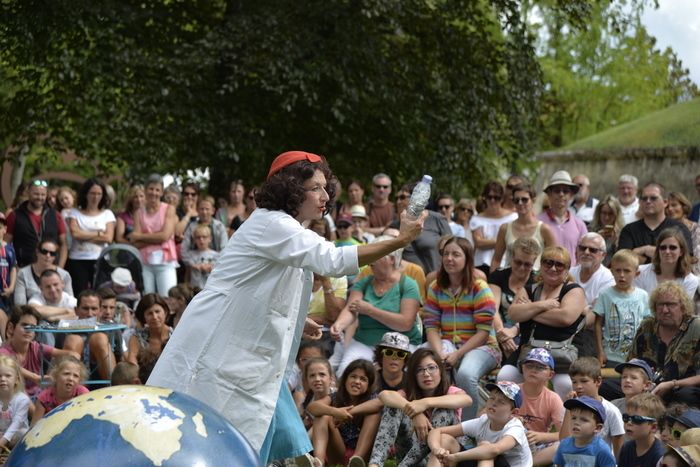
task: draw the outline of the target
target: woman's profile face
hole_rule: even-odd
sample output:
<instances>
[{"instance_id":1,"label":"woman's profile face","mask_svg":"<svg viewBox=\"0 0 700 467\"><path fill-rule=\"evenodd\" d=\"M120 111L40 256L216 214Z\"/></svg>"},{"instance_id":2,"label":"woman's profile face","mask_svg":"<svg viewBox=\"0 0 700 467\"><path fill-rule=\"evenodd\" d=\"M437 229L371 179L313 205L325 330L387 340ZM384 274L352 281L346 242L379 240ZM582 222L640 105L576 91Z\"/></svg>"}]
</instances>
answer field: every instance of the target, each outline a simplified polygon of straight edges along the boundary
<instances>
[{"instance_id":1,"label":"woman's profile face","mask_svg":"<svg viewBox=\"0 0 700 467\"><path fill-rule=\"evenodd\" d=\"M320 219L325 215L326 205L330 198L326 190L327 183L325 176L322 171L316 170L313 176L304 182L305 198L301 205L297 209L298 213L296 219L300 222L316 219Z\"/></svg>"},{"instance_id":2,"label":"woman's profile face","mask_svg":"<svg viewBox=\"0 0 700 467\"><path fill-rule=\"evenodd\" d=\"M675 266L677 262L683 253L678 240L674 237L668 237L661 242L658 247L658 252L661 265L662 264L671 265Z\"/></svg>"}]
</instances>

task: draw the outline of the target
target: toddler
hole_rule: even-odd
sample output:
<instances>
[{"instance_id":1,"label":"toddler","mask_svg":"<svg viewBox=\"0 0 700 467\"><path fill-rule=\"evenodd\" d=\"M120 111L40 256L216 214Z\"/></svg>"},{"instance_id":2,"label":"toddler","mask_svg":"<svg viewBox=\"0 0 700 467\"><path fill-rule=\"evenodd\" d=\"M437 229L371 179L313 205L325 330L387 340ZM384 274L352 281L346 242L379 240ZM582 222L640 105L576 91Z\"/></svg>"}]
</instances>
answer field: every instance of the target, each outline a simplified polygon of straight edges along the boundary
<instances>
[{"instance_id":1,"label":"toddler","mask_svg":"<svg viewBox=\"0 0 700 467\"><path fill-rule=\"evenodd\" d=\"M41 391L35 404L34 415L32 419L32 426L47 413L70 399L89 392L87 388L79 383L87 378L87 370L83 363L78 359L72 356L66 356L58 359L49 373L52 382L51 386Z\"/></svg>"},{"instance_id":2,"label":"toddler","mask_svg":"<svg viewBox=\"0 0 700 467\"><path fill-rule=\"evenodd\" d=\"M19 365L14 358L3 355L0 358L0 402L2 405L0 408L0 432L3 436L0 439L0 448L7 448L13 446L16 442L22 438L28 429L28 413L31 403L30 399L23 391L24 387Z\"/></svg>"},{"instance_id":3,"label":"toddler","mask_svg":"<svg viewBox=\"0 0 700 467\"><path fill-rule=\"evenodd\" d=\"M609 447L599 436L606 420L606 410L598 399L586 396L570 399L564 403L571 425L571 436L562 439L554 458L555 467L576 466L616 467L615 459Z\"/></svg>"}]
</instances>

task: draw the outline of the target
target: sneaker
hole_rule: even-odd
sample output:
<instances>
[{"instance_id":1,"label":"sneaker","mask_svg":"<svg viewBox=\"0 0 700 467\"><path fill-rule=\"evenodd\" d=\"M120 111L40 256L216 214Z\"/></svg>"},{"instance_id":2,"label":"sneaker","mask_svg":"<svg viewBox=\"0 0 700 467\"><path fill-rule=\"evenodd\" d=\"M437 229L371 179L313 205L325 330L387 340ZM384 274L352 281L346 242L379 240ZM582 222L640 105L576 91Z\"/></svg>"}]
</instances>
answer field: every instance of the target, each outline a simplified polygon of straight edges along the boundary
<instances>
[{"instance_id":1,"label":"sneaker","mask_svg":"<svg viewBox=\"0 0 700 467\"><path fill-rule=\"evenodd\" d=\"M285 465L291 467L322 467L323 465L320 459L314 457L310 454L307 454L291 459L285 461Z\"/></svg>"},{"instance_id":2,"label":"sneaker","mask_svg":"<svg viewBox=\"0 0 700 467\"><path fill-rule=\"evenodd\" d=\"M347 467L366 467L366 463L364 459L362 457L358 456L352 456L349 460Z\"/></svg>"}]
</instances>

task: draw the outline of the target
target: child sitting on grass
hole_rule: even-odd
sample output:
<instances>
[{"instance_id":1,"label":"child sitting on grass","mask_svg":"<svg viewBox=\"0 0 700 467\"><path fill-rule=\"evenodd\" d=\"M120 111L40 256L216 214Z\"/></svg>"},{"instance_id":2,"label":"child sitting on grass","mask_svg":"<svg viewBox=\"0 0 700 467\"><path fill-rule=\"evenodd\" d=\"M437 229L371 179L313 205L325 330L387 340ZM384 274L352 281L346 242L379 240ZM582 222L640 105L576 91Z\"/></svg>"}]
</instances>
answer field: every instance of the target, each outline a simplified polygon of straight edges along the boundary
<instances>
[{"instance_id":1,"label":"child sitting on grass","mask_svg":"<svg viewBox=\"0 0 700 467\"><path fill-rule=\"evenodd\" d=\"M529 467L533 465L532 457L524 427L516 415L522 403L522 396L520 388L515 382L500 381L495 384L487 384L486 388L489 392L489 398L486 403L485 414L475 419L464 421L458 424L431 430L428 435L428 444L431 450L428 467L452 466L459 462L462 466L477 466L481 467L492 466ZM455 439L466 435L476 439L477 446L467 450Z\"/></svg>"},{"instance_id":2,"label":"child sitting on grass","mask_svg":"<svg viewBox=\"0 0 700 467\"><path fill-rule=\"evenodd\" d=\"M604 442L600 435L606 420L606 410L600 401L595 398L584 396L570 399L564 403L571 428L571 436L562 439L555 455L554 460L555 467L577 466L606 467L616 467L616 462L608 445Z\"/></svg>"},{"instance_id":3,"label":"child sitting on grass","mask_svg":"<svg viewBox=\"0 0 700 467\"><path fill-rule=\"evenodd\" d=\"M664 416L665 408L662 401L658 396L648 393L642 393L630 398L626 405L626 412L622 414L627 436L630 440L625 442L620 452L619 465L623 466L646 467L655 467L664 453L664 445L656 436L658 429L658 421Z\"/></svg>"}]
</instances>

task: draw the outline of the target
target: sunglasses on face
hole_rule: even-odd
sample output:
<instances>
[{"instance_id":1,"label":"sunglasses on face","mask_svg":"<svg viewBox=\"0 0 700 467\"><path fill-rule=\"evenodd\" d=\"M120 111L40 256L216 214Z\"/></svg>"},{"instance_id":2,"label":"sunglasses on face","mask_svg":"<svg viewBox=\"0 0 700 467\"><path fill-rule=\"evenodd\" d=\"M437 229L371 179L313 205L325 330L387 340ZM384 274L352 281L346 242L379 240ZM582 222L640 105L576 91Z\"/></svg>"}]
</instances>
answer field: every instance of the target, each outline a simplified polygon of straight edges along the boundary
<instances>
[{"instance_id":1,"label":"sunglasses on face","mask_svg":"<svg viewBox=\"0 0 700 467\"><path fill-rule=\"evenodd\" d=\"M489 196L485 196L486 201L487 200L496 201L500 201L501 199L501 197L497 195L487 195Z\"/></svg>"},{"instance_id":2,"label":"sunglasses on face","mask_svg":"<svg viewBox=\"0 0 700 467\"><path fill-rule=\"evenodd\" d=\"M660 251L675 251L679 249L679 246L677 245L672 245L668 244L670 245L661 245L658 247Z\"/></svg>"},{"instance_id":3,"label":"sunglasses on face","mask_svg":"<svg viewBox=\"0 0 700 467\"><path fill-rule=\"evenodd\" d=\"M409 198L409 195L403 194L396 196L397 201L398 200L402 200L401 201L405 200Z\"/></svg>"},{"instance_id":4,"label":"sunglasses on face","mask_svg":"<svg viewBox=\"0 0 700 467\"><path fill-rule=\"evenodd\" d=\"M183 196L190 197L195 197L198 195L194 192L193 192L185 191L187 192L183 192Z\"/></svg>"},{"instance_id":5,"label":"sunglasses on face","mask_svg":"<svg viewBox=\"0 0 700 467\"><path fill-rule=\"evenodd\" d=\"M453 207L452 206L452 205L438 205L438 209L441 210L448 210Z\"/></svg>"},{"instance_id":6,"label":"sunglasses on face","mask_svg":"<svg viewBox=\"0 0 700 467\"><path fill-rule=\"evenodd\" d=\"M657 196L643 196L639 199L643 202L655 202L659 200L661 198Z\"/></svg>"},{"instance_id":7,"label":"sunglasses on face","mask_svg":"<svg viewBox=\"0 0 700 467\"><path fill-rule=\"evenodd\" d=\"M548 270L554 267L557 272L561 272L565 270L567 268L566 264L562 263L562 262L551 259L542 259L541 263L544 267L544 269Z\"/></svg>"},{"instance_id":8,"label":"sunglasses on face","mask_svg":"<svg viewBox=\"0 0 700 467\"><path fill-rule=\"evenodd\" d=\"M578 245L577 250L582 253L590 252L591 254L595 254L601 252L602 250L598 248L582 245Z\"/></svg>"},{"instance_id":9,"label":"sunglasses on face","mask_svg":"<svg viewBox=\"0 0 700 467\"><path fill-rule=\"evenodd\" d=\"M45 248L40 248L39 251L41 254L53 257L56 257L58 253L57 251L53 251L44 249Z\"/></svg>"},{"instance_id":10,"label":"sunglasses on face","mask_svg":"<svg viewBox=\"0 0 700 467\"><path fill-rule=\"evenodd\" d=\"M525 204L529 203L530 199L529 197L516 197L518 198L513 198L513 203L517 205L520 204Z\"/></svg>"},{"instance_id":11,"label":"sunglasses on face","mask_svg":"<svg viewBox=\"0 0 700 467\"><path fill-rule=\"evenodd\" d=\"M523 267L529 269L533 267L534 265L533 263L524 261L517 259L513 259L512 262L515 267Z\"/></svg>"},{"instance_id":12,"label":"sunglasses on face","mask_svg":"<svg viewBox=\"0 0 700 467\"><path fill-rule=\"evenodd\" d=\"M624 413L626 414L622 414L622 418L624 423L628 423L629 422L636 425L640 425L644 423L652 423L657 422L655 418L645 416L637 415L631 415Z\"/></svg>"},{"instance_id":13,"label":"sunglasses on face","mask_svg":"<svg viewBox=\"0 0 700 467\"><path fill-rule=\"evenodd\" d=\"M378 189L389 189L390 187L390 185L384 185L374 184L374 187Z\"/></svg>"},{"instance_id":14,"label":"sunglasses on face","mask_svg":"<svg viewBox=\"0 0 700 467\"><path fill-rule=\"evenodd\" d=\"M402 360L407 358L409 354L409 352L402 350L387 348L383 348L382 351L383 356L390 358L394 358Z\"/></svg>"},{"instance_id":15,"label":"sunglasses on face","mask_svg":"<svg viewBox=\"0 0 700 467\"><path fill-rule=\"evenodd\" d=\"M558 194L567 194L572 193L570 189L566 187L553 187L548 190L549 193Z\"/></svg>"}]
</instances>

